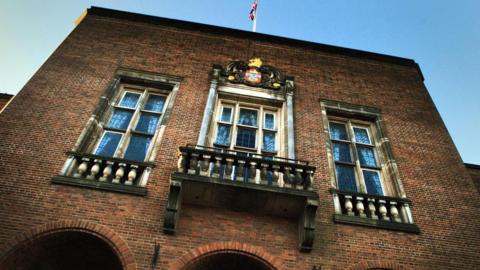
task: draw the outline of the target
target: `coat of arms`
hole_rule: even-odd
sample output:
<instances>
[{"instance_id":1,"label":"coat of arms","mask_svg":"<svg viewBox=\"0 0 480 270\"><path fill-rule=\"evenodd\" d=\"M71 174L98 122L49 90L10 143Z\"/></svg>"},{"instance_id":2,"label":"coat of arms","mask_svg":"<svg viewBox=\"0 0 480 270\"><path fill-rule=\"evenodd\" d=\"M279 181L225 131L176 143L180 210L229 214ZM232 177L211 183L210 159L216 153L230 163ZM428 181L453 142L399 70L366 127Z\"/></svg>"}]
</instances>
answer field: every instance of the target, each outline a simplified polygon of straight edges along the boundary
<instances>
[{"instance_id":1,"label":"coat of arms","mask_svg":"<svg viewBox=\"0 0 480 270\"><path fill-rule=\"evenodd\" d=\"M228 78L227 76L229 82L238 83L242 83L253 86L256 86L274 89L280 89L284 83L284 79L282 74L277 70L270 66L264 66L260 58L256 58L249 60L248 64L244 62L240 61L234 61L229 64L226 71Z\"/></svg>"}]
</instances>

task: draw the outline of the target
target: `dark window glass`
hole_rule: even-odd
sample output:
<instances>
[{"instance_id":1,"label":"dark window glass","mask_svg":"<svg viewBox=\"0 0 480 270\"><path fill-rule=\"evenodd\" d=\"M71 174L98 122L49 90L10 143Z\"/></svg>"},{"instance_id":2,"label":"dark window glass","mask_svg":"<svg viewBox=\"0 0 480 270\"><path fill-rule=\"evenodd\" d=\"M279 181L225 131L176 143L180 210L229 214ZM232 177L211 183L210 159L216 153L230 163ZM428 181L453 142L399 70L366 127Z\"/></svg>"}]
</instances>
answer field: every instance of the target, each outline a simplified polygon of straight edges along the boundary
<instances>
[{"instance_id":1,"label":"dark window glass","mask_svg":"<svg viewBox=\"0 0 480 270\"><path fill-rule=\"evenodd\" d=\"M336 164L336 174L339 187L340 190L347 191L357 192L357 188L355 178L354 168L350 166L348 166Z\"/></svg>"},{"instance_id":2,"label":"dark window glass","mask_svg":"<svg viewBox=\"0 0 480 270\"><path fill-rule=\"evenodd\" d=\"M276 151L275 142L275 136L276 136L275 132L268 131L264 131L263 144L263 150L271 152L275 152Z\"/></svg>"},{"instance_id":3,"label":"dark window glass","mask_svg":"<svg viewBox=\"0 0 480 270\"><path fill-rule=\"evenodd\" d=\"M355 128L354 126L355 141L359 143L370 144L371 144L368 134L367 130L363 128Z\"/></svg>"},{"instance_id":4,"label":"dark window glass","mask_svg":"<svg viewBox=\"0 0 480 270\"><path fill-rule=\"evenodd\" d=\"M330 122L330 133L331 139L340 140L348 140L348 134L347 136L346 126L343 124L336 123L332 122Z\"/></svg>"},{"instance_id":5,"label":"dark window glass","mask_svg":"<svg viewBox=\"0 0 480 270\"><path fill-rule=\"evenodd\" d=\"M143 161L145 158L151 139L150 137L140 136L136 135L132 135L124 157L125 159L130 160Z\"/></svg>"},{"instance_id":6,"label":"dark window glass","mask_svg":"<svg viewBox=\"0 0 480 270\"><path fill-rule=\"evenodd\" d=\"M146 101L144 108L146 110L158 112L162 112L163 110L164 105L165 101L165 96L151 95L148 97L147 103Z\"/></svg>"},{"instance_id":7,"label":"dark window glass","mask_svg":"<svg viewBox=\"0 0 480 270\"><path fill-rule=\"evenodd\" d=\"M216 139L216 144L225 145L227 145L227 147L230 143L230 126L221 124L219 124L218 127Z\"/></svg>"},{"instance_id":8,"label":"dark window glass","mask_svg":"<svg viewBox=\"0 0 480 270\"><path fill-rule=\"evenodd\" d=\"M120 103L120 106L134 109L136 106L140 97L140 94L136 93L134 93L126 92Z\"/></svg>"},{"instance_id":9,"label":"dark window glass","mask_svg":"<svg viewBox=\"0 0 480 270\"><path fill-rule=\"evenodd\" d=\"M97 155L99 155L107 157L113 157L114 154L122 136L122 134L110 132L105 132L99 144L95 153Z\"/></svg>"},{"instance_id":10,"label":"dark window glass","mask_svg":"<svg viewBox=\"0 0 480 270\"><path fill-rule=\"evenodd\" d=\"M267 113L266 115L265 113L265 119L264 128L269 129L275 129L274 116L275 115Z\"/></svg>"},{"instance_id":11,"label":"dark window glass","mask_svg":"<svg viewBox=\"0 0 480 270\"><path fill-rule=\"evenodd\" d=\"M133 112L131 111L119 110L115 110L108 123L107 126L111 128L122 129L127 129L128 126L133 115Z\"/></svg>"},{"instance_id":12,"label":"dark window glass","mask_svg":"<svg viewBox=\"0 0 480 270\"><path fill-rule=\"evenodd\" d=\"M383 193L380 181L379 173L375 171L373 171L363 170L363 174L367 191L368 194L383 195Z\"/></svg>"},{"instance_id":13,"label":"dark window glass","mask_svg":"<svg viewBox=\"0 0 480 270\"><path fill-rule=\"evenodd\" d=\"M159 120L159 116L157 115L146 113L142 113L135 129L137 131L153 134L156 130L157 124Z\"/></svg>"},{"instance_id":14,"label":"dark window glass","mask_svg":"<svg viewBox=\"0 0 480 270\"><path fill-rule=\"evenodd\" d=\"M256 130L249 129L243 128L238 128L237 134L236 145L238 146L251 148L255 148L256 134Z\"/></svg>"},{"instance_id":15,"label":"dark window glass","mask_svg":"<svg viewBox=\"0 0 480 270\"><path fill-rule=\"evenodd\" d=\"M223 108L220 121L225 122L231 123L231 120L232 108L228 107L223 107Z\"/></svg>"},{"instance_id":16,"label":"dark window glass","mask_svg":"<svg viewBox=\"0 0 480 270\"><path fill-rule=\"evenodd\" d=\"M333 151L334 159L335 161L352 162L350 150L350 145L346 143L333 143Z\"/></svg>"},{"instance_id":17,"label":"dark window glass","mask_svg":"<svg viewBox=\"0 0 480 270\"><path fill-rule=\"evenodd\" d=\"M242 125L253 126L257 127L257 111L255 110L241 108L240 111L240 113L238 123Z\"/></svg>"},{"instance_id":18,"label":"dark window glass","mask_svg":"<svg viewBox=\"0 0 480 270\"><path fill-rule=\"evenodd\" d=\"M371 147L366 147L358 145L357 146L358 155L360 162L361 165L369 166L373 166L373 167L377 166L374 151Z\"/></svg>"}]
</instances>

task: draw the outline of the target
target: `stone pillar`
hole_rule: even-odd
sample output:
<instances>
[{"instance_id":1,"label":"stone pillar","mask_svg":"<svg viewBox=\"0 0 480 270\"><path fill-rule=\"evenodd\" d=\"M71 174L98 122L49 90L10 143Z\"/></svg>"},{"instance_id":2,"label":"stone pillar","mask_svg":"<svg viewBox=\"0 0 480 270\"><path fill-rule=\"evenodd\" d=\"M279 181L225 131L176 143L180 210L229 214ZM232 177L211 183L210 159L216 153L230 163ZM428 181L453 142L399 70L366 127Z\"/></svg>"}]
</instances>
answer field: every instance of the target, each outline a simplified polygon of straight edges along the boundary
<instances>
[{"instance_id":1,"label":"stone pillar","mask_svg":"<svg viewBox=\"0 0 480 270\"><path fill-rule=\"evenodd\" d=\"M212 78L205 108L204 112L200 131L199 136L197 141L197 145L205 146L206 142L206 139L209 127L210 122L214 109L215 103L215 99L217 92L219 78L222 68L222 66L214 65L212 73Z\"/></svg>"},{"instance_id":2,"label":"stone pillar","mask_svg":"<svg viewBox=\"0 0 480 270\"><path fill-rule=\"evenodd\" d=\"M286 79L286 96L287 118L287 135L288 139L287 143L288 153L288 158L291 159L295 159L295 150L294 127L294 116L293 99L294 85L294 81L293 77L290 77Z\"/></svg>"}]
</instances>

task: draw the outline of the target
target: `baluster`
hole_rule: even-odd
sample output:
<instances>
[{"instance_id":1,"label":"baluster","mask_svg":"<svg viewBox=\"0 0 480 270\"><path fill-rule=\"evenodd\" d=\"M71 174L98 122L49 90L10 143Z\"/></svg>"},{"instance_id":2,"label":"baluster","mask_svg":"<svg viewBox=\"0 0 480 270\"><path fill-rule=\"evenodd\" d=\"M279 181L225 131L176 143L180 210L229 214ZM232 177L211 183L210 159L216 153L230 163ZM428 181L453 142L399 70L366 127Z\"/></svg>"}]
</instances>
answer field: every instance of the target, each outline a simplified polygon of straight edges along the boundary
<instances>
[{"instance_id":1,"label":"baluster","mask_svg":"<svg viewBox=\"0 0 480 270\"><path fill-rule=\"evenodd\" d=\"M409 203L405 202L404 202L402 206L403 206L402 208L404 209L405 213L405 221L408 223L413 224L414 222L413 217L411 211L411 207L410 209Z\"/></svg>"},{"instance_id":2,"label":"baluster","mask_svg":"<svg viewBox=\"0 0 480 270\"><path fill-rule=\"evenodd\" d=\"M352 196L348 195L345 195L344 197L345 201L344 203L346 212L347 210L347 215L352 216L354 216L353 207L352 200Z\"/></svg>"},{"instance_id":3,"label":"baluster","mask_svg":"<svg viewBox=\"0 0 480 270\"><path fill-rule=\"evenodd\" d=\"M265 185L268 184L272 184L267 182L268 181L267 177L269 164L263 163L261 163L260 166L261 166L260 173L260 177L261 181L260 183Z\"/></svg>"},{"instance_id":4,"label":"baluster","mask_svg":"<svg viewBox=\"0 0 480 270\"><path fill-rule=\"evenodd\" d=\"M280 166L276 165L272 165L272 182L277 184L280 188L280 181L279 183L280 177L279 172Z\"/></svg>"},{"instance_id":5,"label":"baluster","mask_svg":"<svg viewBox=\"0 0 480 270\"><path fill-rule=\"evenodd\" d=\"M115 162L110 161L106 161L106 165L104 169L103 170L102 175L99 179L99 181L104 182L106 182L111 175L112 173L112 167L114 163Z\"/></svg>"},{"instance_id":6,"label":"baluster","mask_svg":"<svg viewBox=\"0 0 480 270\"><path fill-rule=\"evenodd\" d=\"M198 174L199 170L198 166L198 162L199 154L195 153L193 153L191 154L190 163L189 161L190 165L188 170L188 174Z\"/></svg>"},{"instance_id":7,"label":"baluster","mask_svg":"<svg viewBox=\"0 0 480 270\"><path fill-rule=\"evenodd\" d=\"M296 168L295 170L294 183L294 188L298 187L296 186L298 185L302 185L303 187L304 182L303 175L302 177L303 171L304 170L300 168Z\"/></svg>"},{"instance_id":8,"label":"baluster","mask_svg":"<svg viewBox=\"0 0 480 270\"><path fill-rule=\"evenodd\" d=\"M366 216L365 211L364 213L365 208L363 202L364 198L362 197L357 196L356 199L356 209L360 217L365 218Z\"/></svg>"},{"instance_id":9,"label":"baluster","mask_svg":"<svg viewBox=\"0 0 480 270\"><path fill-rule=\"evenodd\" d=\"M86 172L88 168L88 162L91 160L88 158L82 158L82 163L78 166L77 171L73 176L77 178L81 178Z\"/></svg>"},{"instance_id":10,"label":"baluster","mask_svg":"<svg viewBox=\"0 0 480 270\"><path fill-rule=\"evenodd\" d=\"M382 220L389 221L389 217L387 215L387 210L386 205L385 207L386 201L384 200L380 200L378 201L379 203L379 212L381 216Z\"/></svg>"},{"instance_id":11,"label":"baluster","mask_svg":"<svg viewBox=\"0 0 480 270\"><path fill-rule=\"evenodd\" d=\"M138 166L136 165L131 165L130 168L130 170L127 176L127 181L125 181L125 185L132 185L134 182L137 176L137 172Z\"/></svg>"},{"instance_id":12,"label":"baluster","mask_svg":"<svg viewBox=\"0 0 480 270\"><path fill-rule=\"evenodd\" d=\"M391 201L390 204L390 215L392 219L392 221L397 222L401 222L401 217L400 219L399 212L397 206L397 202Z\"/></svg>"},{"instance_id":13,"label":"baluster","mask_svg":"<svg viewBox=\"0 0 480 270\"><path fill-rule=\"evenodd\" d=\"M181 173L185 173L187 160L187 153L185 152L181 152L179 158L177 165L177 171Z\"/></svg>"},{"instance_id":14,"label":"baluster","mask_svg":"<svg viewBox=\"0 0 480 270\"><path fill-rule=\"evenodd\" d=\"M313 171L307 171L306 177L304 181L303 188L305 190L311 189L311 188L313 181Z\"/></svg>"},{"instance_id":15,"label":"baluster","mask_svg":"<svg viewBox=\"0 0 480 270\"><path fill-rule=\"evenodd\" d=\"M339 197L340 196L336 193L333 194L334 201L334 205L335 213L338 214L342 214L341 205Z\"/></svg>"},{"instance_id":16,"label":"baluster","mask_svg":"<svg viewBox=\"0 0 480 270\"><path fill-rule=\"evenodd\" d=\"M371 219L378 220L378 217L376 213L375 199L371 198L367 198L368 204L368 209L370 216Z\"/></svg>"},{"instance_id":17,"label":"baluster","mask_svg":"<svg viewBox=\"0 0 480 270\"><path fill-rule=\"evenodd\" d=\"M119 163L118 166L119 166L116 171L115 173L115 177L112 181L112 183L116 183L116 184L120 183L120 182L123 177L125 173L125 169L126 165L125 163Z\"/></svg>"},{"instance_id":18,"label":"baluster","mask_svg":"<svg viewBox=\"0 0 480 270\"><path fill-rule=\"evenodd\" d=\"M209 171L210 166L210 162L211 156L209 155L203 155L202 157L202 161L200 163L200 175L205 176L209 176L210 170Z\"/></svg>"},{"instance_id":19,"label":"baluster","mask_svg":"<svg viewBox=\"0 0 480 270\"><path fill-rule=\"evenodd\" d=\"M258 176L256 167L257 163L255 162L250 162L249 165L249 180L248 178L247 182L252 182L257 183L257 176Z\"/></svg>"},{"instance_id":20,"label":"baluster","mask_svg":"<svg viewBox=\"0 0 480 270\"><path fill-rule=\"evenodd\" d=\"M233 180L233 165L234 159L230 158L226 158L225 172L224 179Z\"/></svg>"},{"instance_id":21,"label":"baluster","mask_svg":"<svg viewBox=\"0 0 480 270\"><path fill-rule=\"evenodd\" d=\"M145 187L147 184L149 177L149 176L151 172L151 167L145 167L143 171L138 182L138 186L143 187Z\"/></svg>"},{"instance_id":22,"label":"baluster","mask_svg":"<svg viewBox=\"0 0 480 270\"><path fill-rule=\"evenodd\" d=\"M291 185L292 183L292 178L290 172L291 168L289 167L284 167L284 172L283 177L284 183Z\"/></svg>"},{"instance_id":23,"label":"baluster","mask_svg":"<svg viewBox=\"0 0 480 270\"><path fill-rule=\"evenodd\" d=\"M212 177L220 178L221 169L222 163L221 165L222 157L216 156L214 158L215 160L212 172Z\"/></svg>"},{"instance_id":24,"label":"baluster","mask_svg":"<svg viewBox=\"0 0 480 270\"><path fill-rule=\"evenodd\" d=\"M237 164L235 172L236 174L236 180L239 181L244 181L245 179L245 174L244 176L245 168L245 160L238 160L238 166Z\"/></svg>"},{"instance_id":25,"label":"baluster","mask_svg":"<svg viewBox=\"0 0 480 270\"><path fill-rule=\"evenodd\" d=\"M86 179L95 180L96 176L99 172L100 170L100 165L102 162L103 161L99 159L95 159L94 161L94 165L92 166L90 170L90 174L86 177L88 178Z\"/></svg>"}]
</instances>

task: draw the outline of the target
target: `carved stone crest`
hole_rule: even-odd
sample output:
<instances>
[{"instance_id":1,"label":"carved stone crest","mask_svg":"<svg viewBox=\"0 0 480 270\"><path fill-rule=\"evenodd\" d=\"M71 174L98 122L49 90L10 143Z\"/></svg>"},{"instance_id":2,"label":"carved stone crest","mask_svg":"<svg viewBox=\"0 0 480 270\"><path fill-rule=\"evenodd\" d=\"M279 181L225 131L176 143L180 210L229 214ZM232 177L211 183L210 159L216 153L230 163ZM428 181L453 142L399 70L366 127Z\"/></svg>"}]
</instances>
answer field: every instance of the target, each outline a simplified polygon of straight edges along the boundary
<instances>
[{"instance_id":1,"label":"carved stone crest","mask_svg":"<svg viewBox=\"0 0 480 270\"><path fill-rule=\"evenodd\" d=\"M280 71L273 67L263 64L260 58L256 58L249 60L248 64L242 61L233 61L229 63L225 71L228 81L232 83L240 83L248 85L273 89L280 89L285 83L285 79L283 75Z\"/></svg>"}]
</instances>

